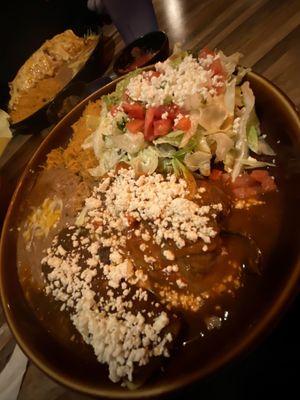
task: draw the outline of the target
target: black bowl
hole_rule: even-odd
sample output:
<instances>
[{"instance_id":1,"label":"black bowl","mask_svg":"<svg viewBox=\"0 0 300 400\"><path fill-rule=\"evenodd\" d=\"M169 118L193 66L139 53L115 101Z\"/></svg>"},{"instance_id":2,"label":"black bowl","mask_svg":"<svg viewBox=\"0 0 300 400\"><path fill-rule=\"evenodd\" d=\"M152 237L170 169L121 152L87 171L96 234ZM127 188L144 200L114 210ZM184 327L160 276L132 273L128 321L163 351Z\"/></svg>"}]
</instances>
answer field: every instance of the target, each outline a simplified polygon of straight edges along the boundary
<instances>
[{"instance_id":1,"label":"black bowl","mask_svg":"<svg viewBox=\"0 0 300 400\"><path fill-rule=\"evenodd\" d=\"M152 52L152 57L147 60L144 64L139 65L139 67L144 67L155 63L159 61L164 61L169 55L169 41L167 36L164 32L160 31L155 31L146 34L143 36L137 39L130 44L121 51L116 60L113 67L114 71L117 75L124 75L130 71L129 65L135 60L131 53L133 48L137 47L145 52Z\"/></svg>"}]
</instances>

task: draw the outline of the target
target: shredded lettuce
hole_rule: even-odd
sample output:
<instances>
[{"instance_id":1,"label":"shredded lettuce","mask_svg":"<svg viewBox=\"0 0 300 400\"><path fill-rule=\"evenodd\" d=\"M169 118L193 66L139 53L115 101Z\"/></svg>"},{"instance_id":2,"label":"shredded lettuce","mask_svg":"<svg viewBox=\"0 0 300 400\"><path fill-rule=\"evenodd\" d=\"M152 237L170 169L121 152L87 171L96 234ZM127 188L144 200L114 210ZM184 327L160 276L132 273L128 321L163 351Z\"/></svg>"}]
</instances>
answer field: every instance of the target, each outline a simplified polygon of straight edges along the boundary
<instances>
[{"instance_id":1,"label":"shredded lettuce","mask_svg":"<svg viewBox=\"0 0 300 400\"><path fill-rule=\"evenodd\" d=\"M178 147L184 135L184 132L179 130L175 131L173 131L164 136L160 137L152 142L156 145L161 144L169 144Z\"/></svg>"},{"instance_id":2,"label":"shredded lettuce","mask_svg":"<svg viewBox=\"0 0 300 400\"><path fill-rule=\"evenodd\" d=\"M177 177L179 177L185 179L190 194L193 197L197 190L197 186L196 181L194 176L184 163L180 162L177 158L173 158L172 160L172 164L173 170Z\"/></svg>"},{"instance_id":3,"label":"shredded lettuce","mask_svg":"<svg viewBox=\"0 0 300 400\"><path fill-rule=\"evenodd\" d=\"M178 67L181 63L183 60L188 54L186 51L182 51L182 52L175 54L173 54L170 58L170 64L174 69Z\"/></svg>"},{"instance_id":4,"label":"shredded lettuce","mask_svg":"<svg viewBox=\"0 0 300 400\"><path fill-rule=\"evenodd\" d=\"M207 141L207 137L200 133L202 131L197 131L195 135L197 138L197 143L196 150L198 150L211 154L211 149Z\"/></svg>"},{"instance_id":5,"label":"shredded lettuce","mask_svg":"<svg viewBox=\"0 0 300 400\"><path fill-rule=\"evenodd\" d=\"M125 112L119 111L112 117L110 110L111 106L121 104L126 88L131 78L141 73L142 69L138 69L126 75L124 79L117 84L115 92L103 97L103 104L99 118L91 116L88 122L89 129L94 131L81 146L85 149L92 148L99 163L97 167L91 170L91 174L96 177L101 176L121 160L128 162L135 170L137 174L150 174L156 170L168 173L172 171L181 176L187 175L187 171L192 171L203 176L209 176L212 162L222 162L225 170L231 174L233 181L246 168L252 168L273 165L248 156L252 154L274 156L274 151L266 142L261 134L259 121L254 108L255 99L248 81L238 86L241 79L248 70L238 66L240 54L236 53L228 57L219 51L220 60L225 71L225 90L216 94L212 90L186 94L181 105L181 112L188 115L191 125L188 131L174 130L164 136L158 137L150 144L145 141L142 133L131 134L126 128L126 124L129 118ZM173 54L165 64L176 69L188 54L176 45ZM208 89L215 84L210 77L202 84ZM172 97L166 97L163 104L172 104ZM156 69L164 74L163 64L158 64ZM160 80L161 88L170 83L165 80ZM145 108L150 105L144 104Z\"/></svg>"},{"instance_id":6,"label":"shredded lettuce","mask_svg":"<svg viewBox=\"0 0 300 400\"><path fill-rule=\"evenodd\" d=\"M251 151L255 152L253 153L258 153L258 142L259 144L258 136L258 132L255 126L251 126L247 133L247 137L248 145Z\"/></svg>"},{"instance_id":7,"label":"shredded lettuce","mask_svg":"<svg viewBox=\"0 0 300 400\"><path fill-rule=\"evenodd\" d=\"M157 151L154 146L150 146L145 149L139 152L139 154L135 157L130 160L130 164L137 174L151 174L157 169L158 165L158 160L159 160Z\"/></svg>"},{"instance_id":8,"label":"shredded lettuce","mask_svg":"<svg viewBox=\"0 0 300 400\"><path fill-rule=\"evenodd\" d=\"M216 150L215 148L216 160L217 162L222 161L225 159L227 153L232 149L234 145L234 141L226 134L222 132L219 132L208 136L208 140L213 140L216 144Z\"/></svg>"},{"instance_id":9,"label":"shredded lettuce","mask_svg":"<svg viewBox=\"0 0 300 400\"><path fill-rule=\"evenodd\" d=\"M223 161L224 168L226 172L231 173L236 159L237 157L237 153L236 149L231 149L226 155L224 160Z\"/></svg>"},{"instance_id":10,"label":"shredded lettuce","mask_svg":"<svg viewBox=\"0 0 300 400\"><path fill-rule=\"evenodd\" d=\"M198 141L198 137L195 135L193 136L192 136L186 145L175 152L174 156L179 159L183 158L186 154L191 152L194 151L197 146Z\"/></svg>"},{"instance_id":11,"label":"shredded lettuce","mask_svg":"<svg viewBox=\"0 0 300 400\"><path fill-rule=\"evenodd\" d=\"M110 94L103 96L102 98L108 107L119 104L121 101L129 82L131 78L132 78L138 75L138 74L143 70L138 68L133 71L132 71L126 75L125 76L116 86L116 87L115 91Z\"/></svg>"},{"instance_id":12,"label":"shredded lettuce","mask_svg":"<svg viewBox=\"0 0 300 400\"><path fill-rule=\"evenodd\" d=\"M160 158L169 158L173 157L176 152L177 151L175 147L169 144L165 143L166 144L159 144L156 146L157 152Z\"/></svg>"},{"instance_id":13,"label":"shredded lettuce","mask_svg":"<svg viewBox=\"0 0 300 400\"><path fill-rule=\"evenodd\" d=\"M222 64L226 71L229 76L233 74L235 70L238 63L239 63L240 59L242 56L242 54L237 52L229 56L226 56L222 51L218 51L218 54L222 63Z\"/></svg>"},{"instance_id":14,"label":"shredded lettuce","mask_svg":"<svg viewBox=\"0 0 300 400\"><path fill-rule=\"evenodd\" d=\"M275 153L276 154L269 144L260 136L260 130L258 125L254 126L253 124L247 131L247 138L249 149L255 153L259 155L264 154L262 155L275 156Z\"/></svg>"},{"instance_id":15,"label":"shredded lettuce","mask_svg":"<svg viewBox=\"0 0 300 400\"><path fill-rule=\"evenodd\" d=\"M188 57L188 52L183 50L182 51L181 45L180 43L176 43L174 46L173 52L171 56L169 58L169 62L172 68L176 69L187 55Z\"/></svg>"},{"instance_id":16,"label":"shredded lettuce","mask_svg":"<svg viewBox=\"0 0 300 400\"><path fill-rule=\"evenodd\" d=\"M170 157L167 157L163 158L159 158L157 170L162 173L167 174L173 173L174 172L173 167L173 159Z\"/></svg>"},{"instance_id":17,"label":"shredded lettuce","mask_svg":"<svg viewBox=\"0 0 300 400\"><path fill-rule=\"evenodd\" d=\"M227 117L228 115L232 116L234 115L235 101L235 93L236 83L236 79L233 79L229 84L228 82L226 89L224 97L224 102L227 112Z\"/></svg>"},{"instance_id":18,"label":"shredded lettuce","mask_svg":"<svg viewBox=\"0 0 300 400\"><path fill-rule=\"evenodd\" d=\"M258 148L257 154L261 154L271 156L275 156L276 154L269 144L263 139L259 137Z\"/></svg>"},{"instance_id":19,"label":"shredded lettuce","mask_svg":"<svg viewBox=\"0 0 300 400\"><path fill-rule=\"evenodd\" d=\"M130 154L135 154L145 148L146 144L143 134L139 132L135 134L134 134L127 132L125 134L117 135L111 137L111 140L115 148L123 150Z\"/></svg>"},{"instance_id":20,"label":"shredded lettuce","mask_svg":"<svg viewBox=\"0 0 300 400\"><path fill-rule=\"evenodd\" d=\"M242 169L243 164L242 160L247 158L249 149L247 139L247 130L246 130L249 117L251 112L254 107L255 99L252 91L250 87L249 82L244 82L241 88L243 99L245 105L244 110L241 116L239 129L238 134L238 138L235 147L239 154L235 161L232 172L232 180L234 181L240 173Z\"/></svg>"},{"instance_id":21,"label":"shredded lettuce","mask_svg":"<svg viewBox=\"0 0 300 400\"><path fill-rule=\"evenodd\" d=\"M184 158L184 162L188 168L192 171L196 171L199 170L202 175L205 176L209 176L210 174L210 165L211 155L205 152L200 151L196 151L196 152L188 154L186 154Z\"/></svg>"},{"instance_id":22,"label":"shredded lettuce","mask_svg":"<svg viewBox=\"0 0 300 400\"><path fill-rule=\"evenodd\" d=\"M254 158L249 156L247 159L242 159L241 161L245 168L247 169L260 168L268 166L273 167L275 166L275 164L262 161L259 161Z\"/></svg>"},{"instance_id":23,"label":"shredded lettuce","mask_svg":"<svg viewBox=\"0 0 300 400\"><path fill-rule=\"evenodd\" d=\"M124 155L124 152L119 150L120 149L108 149L102 153L99 161L99 165L96 167L89 170L90 174L95 177L100 177L102 176L110 170L115 167L115 166L121 159Z\"/></svg>"}]
</instances>

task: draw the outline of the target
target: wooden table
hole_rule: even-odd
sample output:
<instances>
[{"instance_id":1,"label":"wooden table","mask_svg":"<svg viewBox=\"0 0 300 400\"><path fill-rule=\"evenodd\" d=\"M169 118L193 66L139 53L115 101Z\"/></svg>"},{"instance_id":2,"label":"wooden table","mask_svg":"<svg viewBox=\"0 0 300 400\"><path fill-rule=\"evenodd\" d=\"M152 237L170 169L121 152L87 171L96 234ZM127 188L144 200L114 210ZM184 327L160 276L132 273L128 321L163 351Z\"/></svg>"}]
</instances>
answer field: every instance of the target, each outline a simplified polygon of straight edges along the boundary
<instances>
[{"instance_id":1,"label":"wooden table","mask_svg":"<svg viewBox=\"0 0 300 400\"><path fill-rule=\"evenodd\" d=\"M244 54L243 63L272 81L288 95L298 108L300 105L300 86L299 82L300 60L300 0L153 0L160 28L168 34L171 44L181 42L184 47L195 51L205 46L221 48L226 54L238 51ZM212 397L229 396L234 399L248 398L269 392L272 386L277 392L282 389L287 398L289 389L297 388L296 365L300 354L298 345L299 331L296 314L300 304L295 303L286 318L263 346L250 355L236 367L231 368L218 375L214 380L202 384L197 388L202 394ZM30 363L19 396L19 400L54 400L89 399L87 397L76 394L60 386L49 379ZM41 141L43 136L33 137L14 137L0 161L0 167L4 172L6 185L10 185L9 192L30 155ZM123 43L116 29L111 25L105 28L105 34L115 43L115 54L123 47ZM192 389L185 394L191 398L196 398ZM277 361L282 364L276 366Z\"/></svg>"}]
</instances>

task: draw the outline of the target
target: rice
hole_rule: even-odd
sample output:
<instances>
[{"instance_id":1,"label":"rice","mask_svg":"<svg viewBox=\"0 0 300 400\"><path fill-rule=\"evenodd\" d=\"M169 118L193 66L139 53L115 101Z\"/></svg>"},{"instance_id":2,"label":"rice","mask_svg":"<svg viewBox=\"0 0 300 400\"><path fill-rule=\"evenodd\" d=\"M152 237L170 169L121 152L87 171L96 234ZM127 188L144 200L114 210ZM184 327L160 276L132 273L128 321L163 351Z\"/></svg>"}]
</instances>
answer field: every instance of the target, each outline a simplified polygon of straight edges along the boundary
<instances>
[{"instance_id":1,"label":"rice","mask_svg":"<svg viewBox=\"0 0 300 400\"><path fill-rule=\"evenodd\" d=\"M47 155L47 159L45 167L47 169L58 167L64 167L70 171L84 178L91 178L88 170L97 166L98 163L92 150L90 149L85 150L81 147L86 138L94 131L96 122L97 122L100 114L101 106L101 100L96 100L98 101L88 103L88 104L79 120L72 125L73 134L66 148L65 149L61 147L53 150Z\"/></svg>"}]
</instances>

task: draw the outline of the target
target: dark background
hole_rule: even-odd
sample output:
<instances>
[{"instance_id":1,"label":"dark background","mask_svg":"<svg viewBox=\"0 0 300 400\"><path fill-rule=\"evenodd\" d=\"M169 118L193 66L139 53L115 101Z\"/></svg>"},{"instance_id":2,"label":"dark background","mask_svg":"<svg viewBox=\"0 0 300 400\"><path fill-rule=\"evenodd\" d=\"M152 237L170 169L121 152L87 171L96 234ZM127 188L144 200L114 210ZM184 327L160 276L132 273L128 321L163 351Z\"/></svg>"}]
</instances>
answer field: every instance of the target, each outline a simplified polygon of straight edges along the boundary
<instances>
[{"instance_id":1,"label":"dark background","mask_svg":"<svg viewBox=\"0 0 300 400\"><path fill-rule=\"evenodd\" d=\"M213 399L223 397L233 399L249 399L280 397L284 399L299 398L298 390L298 384L300 369L300 330L298 321L299 317L300 301L298 297L272 333L266 338L256 350L252 351L241 360L210 379L186 390L176 398L192 399L208 396ZM8 99L8 81L12 80L17 71L27 58L48 38L69 28L73 28L76 32L81 27L99 21L98 16L87 9L85 0L50 0L12 1L1 1L0 28L0 107L4 109Z\"/></svg>"}]
</instances>

